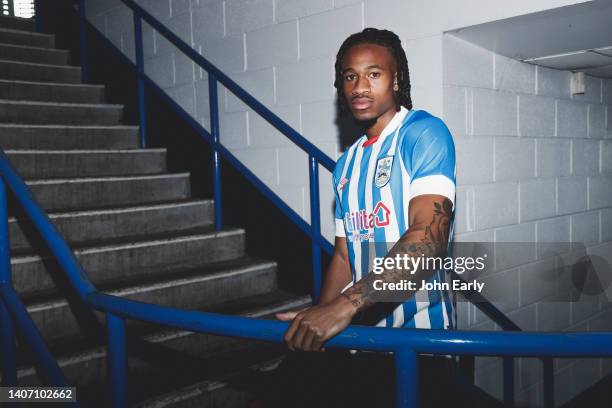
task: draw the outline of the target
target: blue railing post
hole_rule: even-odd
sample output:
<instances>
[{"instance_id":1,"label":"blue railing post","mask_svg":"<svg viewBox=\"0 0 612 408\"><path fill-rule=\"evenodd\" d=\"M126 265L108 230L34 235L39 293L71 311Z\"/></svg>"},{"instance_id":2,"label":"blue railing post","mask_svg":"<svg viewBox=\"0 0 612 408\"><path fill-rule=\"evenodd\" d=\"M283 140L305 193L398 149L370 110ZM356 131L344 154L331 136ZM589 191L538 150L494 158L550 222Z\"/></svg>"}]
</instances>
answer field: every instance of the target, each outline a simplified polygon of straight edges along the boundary
<instances>
[{"instance_id":1,"label":"blue railing post","mask_svg":"<svg viewBox=\"0 0 612 408\"><path fill-rule=\"evenodd\" d=\"M80 43L81 59L81 66L82 80L85 84L89 79L88 58L87 46L86 33L86 11L85 0L79 0L78 6L79 20ZM38 21L38 15L37 17L37 23Z\"/></svg>"},{"instance_id":2,"label":"blue railing post","mask_svg":"<svg viewBox=\"0 0 612 408\"><path fill-rule=\"evenodd\" d=\"M314 303L318 302L322 284L321 248L320 245L321 236L320 219L320 205L319 182L319 175L318 162L313 155L309 155L309 171L310 193L311 230L312 261L313 281L313 299Z\"/></svg>"},{"instance_id":3,"label":"blue railing post","mask_svg":"<svg viewBox=\"0 0 612 408\"><path fill-rule=\"evenodd\" d=\"M221 195L222 191L221 184L221 166L219 148L218 150L220 134L219 136L219 122L218 97L217 80L215 75L210 71L208 76L209 84L210 123L210 131L212 142L213 166L214 207L215 227L219 231L222 227L222 199Z\"/></svg>"},{"instance_id":4,"label":"blue railing post","mask_svg":"<svg viewBox=\"0 0 612 408\"><path fill-rule=\"evenodd\" d=\"M418 392L419 388L418 377L419 379L417 354L415 351L407 349L401 349L394 352L395 362L396 384L396 406L399 408L416 408L419 404L419 396Z\"/></svg>"},{"instance_id":5,"label":"blue railing post","mask_svg":"<svg viewBox=\"0 0 612 408\"><path fill-rule=\"evenodd\" d=\"M147 143L146 138L146 116L145 95L144 72L144 63L142 37L142 19L138 12L134 9L133 14L134 33L135 45L135 54L137 73L137 89L138 97L139 119L139 128L141 144L141 148L145 148Z\"/></svg>"},{"instance_id":6,"label":"blue railing post","mask_svg":"<svg viewBox=\"0 0 612 408\"><path fill-rule=\"evenodd\" d=\"M503 357L503 395L504 403L508 406L514 406L514 361L513 357Z\"/></svg>"},{"instance_id":7,"label":"blue railing post","mask_svg":"<svg viewBox=\"0 0 612 408\"><path fill-rule=\"evenodd\" d=\"M112 408L122 408L127 407L127 371L128 367L126 345L126 339L125 322L121 317L109 312L106 316L107 329L108 333L108 349L107 353L108 369L110 374L110 378L112 401Z\"/></svg>"},{"instance_id":8,"label":"blue railing post","mask_svg":"<svg viewBox=\"0 0 612 408\"><path fill-rule=\"evenodd\" d=\"M15 355L16 350L15 343L15 331L12 319L7 307L0 296L0 341L1 343L0 356L2 379L2 386L17 386L16 363ZM4 181L0 176L0 283L11 284L10 247L8 221L8 206L6 190Z\"/></svg>"},{"instance_id":9,"label":"blue railing post","mask_svg":"<svg viewBox=\"0 0 612 408\"><path fill-rule=\"evenodd\" d=\"M553 360L550 356L542 359L543 367L543 403L545 408L552 408L555 406L554 389L554 369Z\"/></svg>"}]
</instances>

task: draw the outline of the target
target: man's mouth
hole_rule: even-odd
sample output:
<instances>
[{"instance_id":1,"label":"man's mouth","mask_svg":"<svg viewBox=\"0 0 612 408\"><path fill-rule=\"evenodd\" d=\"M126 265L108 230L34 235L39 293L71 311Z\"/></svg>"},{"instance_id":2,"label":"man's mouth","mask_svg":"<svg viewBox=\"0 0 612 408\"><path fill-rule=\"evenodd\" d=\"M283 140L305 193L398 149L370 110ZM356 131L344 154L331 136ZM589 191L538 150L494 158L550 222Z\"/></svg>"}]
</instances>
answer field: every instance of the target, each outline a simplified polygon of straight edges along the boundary
<instances>
[{"instance_id":1,"label":"man's mouth","mask_svg":"<svg viewBox=\"0 0 612 408\"><path fill-rule=\"evenodd\" d=\"M351 105L353 109L360 110L368 109L373 103L373 101L369 98L363 97L359 97L357 98L356 98L351 101Z\"/></svg>"}]
</instances>

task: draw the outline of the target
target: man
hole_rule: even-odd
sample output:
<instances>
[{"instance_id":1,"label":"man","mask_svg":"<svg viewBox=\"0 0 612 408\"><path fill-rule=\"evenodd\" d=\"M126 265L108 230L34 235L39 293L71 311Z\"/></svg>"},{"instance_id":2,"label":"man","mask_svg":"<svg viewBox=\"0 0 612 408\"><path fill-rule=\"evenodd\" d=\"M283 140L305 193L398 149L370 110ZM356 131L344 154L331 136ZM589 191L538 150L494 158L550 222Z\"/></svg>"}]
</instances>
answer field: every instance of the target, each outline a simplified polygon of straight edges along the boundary
<instances>
[{"instance_id":1,"label":"man","mask_svg":"<svg viewBox=\"0 0 612 408\"><path fill-rule=\"evenodd\" d=\"M278 319L291 322L284 339L290 350L324 351L324 343L352 323L391 327L447 329L453 328L455 322L452 295L442 290L414 290L396 303L383 302L376 288L382 283L415 282L418 289L423 282L445 281L445 270L412 269L397 265L388 267L381 273L370 273L374 257L437 257L446 255L452 230L455 193L455 156L452 137L442 121L424 111L412 110L408 64L399 38L391 31L368 28L345 39L337 55L335 84L341 111L349 111L366 132L339 159L333 173L333 179L336 202L336 233L334 254L326 274L319 303L302 311L276 314ZM318 395L303 405L330 406L349 406L347 394L330 396L335 388L355 388L364 394L350 403L373 404L384 406L392 404L393 389L372 380L373 367L392 372L392 359L371 353L359 353L355 357L343 352L331 354L331 350L315 356L311 353L298 353L301 365L311 367L300 371L302 398L309 398L308 383L317 388L310 391L319 393L325 387L325 395ZM450 375L452 360L438 357L430 370L439 378ZM283 381L292 376L281 366ZM376 399L365 403L366 397L376 395Z\"/></svg>"}]
</instances>

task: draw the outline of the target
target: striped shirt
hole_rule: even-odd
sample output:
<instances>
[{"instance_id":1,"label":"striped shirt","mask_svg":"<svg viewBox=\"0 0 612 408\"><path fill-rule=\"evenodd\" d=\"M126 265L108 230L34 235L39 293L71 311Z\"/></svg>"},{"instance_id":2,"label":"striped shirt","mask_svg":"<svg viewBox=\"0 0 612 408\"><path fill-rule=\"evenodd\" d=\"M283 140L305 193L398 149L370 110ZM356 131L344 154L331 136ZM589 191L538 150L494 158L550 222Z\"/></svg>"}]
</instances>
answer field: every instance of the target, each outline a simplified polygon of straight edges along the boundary
<instances>
[{"instance_id":1,"label":"striped shirt","mask_svg":"<svg viewBox=\"0 0 612 408\"><path fill-rule=\"evenodd\" d=\"M411 198L424 194L437 194L447 197L452 203L454 213L456 176L454 143L451 134L442 120L422 110L407 110L402 106L378 137L369 141L364 134L344 152L337 162L332 176L336 201L335 216L336 236L346 237L353 280L344 290L370 272L374 257L384 257L390 248L409 228L409 202ZM418 290L415 295L400 305L385 318L378 322L377 326L442 329L454 328L456 319L453 294L443 290ZM448 282L449 272L441 269L434 272L429 281ZM454 221L453 217L448 246L450 250Z\"/></svg>"}]
</instances>

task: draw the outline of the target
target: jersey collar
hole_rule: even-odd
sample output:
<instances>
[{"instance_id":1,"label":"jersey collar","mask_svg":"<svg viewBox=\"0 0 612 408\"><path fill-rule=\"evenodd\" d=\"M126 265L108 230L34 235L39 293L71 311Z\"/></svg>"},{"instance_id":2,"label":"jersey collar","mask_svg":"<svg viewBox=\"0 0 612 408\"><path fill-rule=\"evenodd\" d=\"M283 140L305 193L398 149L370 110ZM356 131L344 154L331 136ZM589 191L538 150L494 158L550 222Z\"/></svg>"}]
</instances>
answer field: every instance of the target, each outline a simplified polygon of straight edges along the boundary
<instances>
[{"instance_id":1,"label":"jersey collar","mask_svg":"<svg viewBox=\"0 0 612 408\"><path fill-rule=\"evenodd\" d=\"M375 138L368 140L366 135L364 134L365 142L361 144L363 148L364 147L370 146L376 142L384 140L384 138L395 131L401 124L409 111L403 106L400 106L400 109L389 122L385 127L379 136L376 136Z\"/></svg>"}]
</instances>

